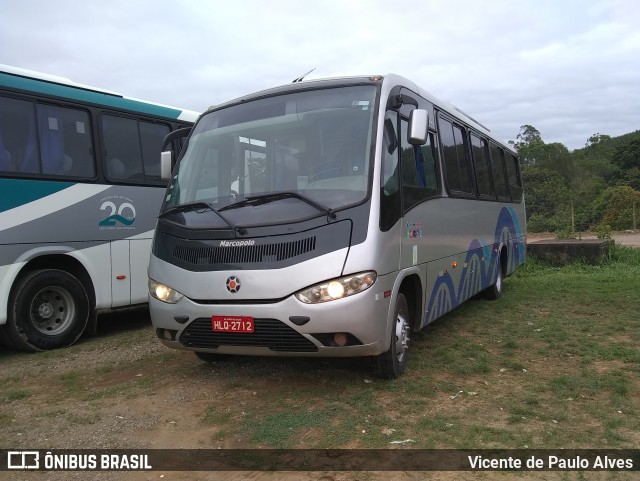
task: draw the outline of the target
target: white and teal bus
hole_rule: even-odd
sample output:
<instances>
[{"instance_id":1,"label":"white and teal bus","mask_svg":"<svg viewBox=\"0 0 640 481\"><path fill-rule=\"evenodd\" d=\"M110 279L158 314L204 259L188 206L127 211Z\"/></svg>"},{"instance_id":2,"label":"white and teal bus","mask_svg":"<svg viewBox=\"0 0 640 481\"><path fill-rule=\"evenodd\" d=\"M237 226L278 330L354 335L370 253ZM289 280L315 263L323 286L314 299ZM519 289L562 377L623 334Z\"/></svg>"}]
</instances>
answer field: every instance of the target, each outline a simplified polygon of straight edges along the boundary
<instances>
[{"instance_id":1,"label":"white and teal bus","mask_svg":"<svg viewBox=\"0 0 640 481\"><path fill-rule=\"evenodd\" d=\"M193 351L208 362L223 354L282 356L371 356L380 375L394 379L405 370L412 331L417 331L478 293L495 300L502 293L503 279L524 262L526 243L524 198L517 153L472 118L398 75L386 75L299 82L254 94L209 109L195 124L171 177L155 233L149 269L150 313L158 338L169 347ZM163 153L163 168L172 155Z\"/></svg>"},{"instance_id":2,"label":"white and teal bus","mask_svg":"<svg viewBox=\"0 0 640 481\"><path fill-rule=\"evenodd\" d=\"M0 337L6 346L22 350L42 350L66 346L76 341L86 328L94 330L97 311L147 302L147 268L153 230L166 186L160 175L160 153L164 137L175 129L191 127L198 113L125 97L119 94L75 83L67 79L0 65Z\"/></svg>"}]
</instances>

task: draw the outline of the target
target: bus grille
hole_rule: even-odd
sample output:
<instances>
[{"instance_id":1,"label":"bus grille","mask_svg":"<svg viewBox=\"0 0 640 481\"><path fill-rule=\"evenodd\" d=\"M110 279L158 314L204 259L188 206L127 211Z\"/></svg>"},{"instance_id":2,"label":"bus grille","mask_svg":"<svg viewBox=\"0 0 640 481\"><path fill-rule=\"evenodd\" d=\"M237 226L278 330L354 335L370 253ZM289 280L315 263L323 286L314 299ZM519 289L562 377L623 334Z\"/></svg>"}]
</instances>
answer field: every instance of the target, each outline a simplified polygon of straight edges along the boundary
<instances>
[{"instance_id":1,"label":"bus grille","mask_svg":"<svg viewBox=\"0 0 640 481\"><path fill-rule=\"evenodd\" d=\"M273 351L292 352L317 352L318 348L314 343L282 322L274 319L254 319L254 333L225 333L212 331L212 318L197 318L185 330L180 337L180 341L184 346L192 348L216 348L223 345L234 346L267 347Z\"/></svg>"},{"instance_id":2,"label":"bus grille","mask_svg":"<svg viewBox=\"0 0 640 481\"><path fill-rule=\"evenodd\" d=\"M294 241L274 244L251 245L223 247L194 247L182 245L174 245L172 254L174 258L195 265L230 264L239 264L273 262L277 262L292 258L315 250L316 236Z\"/></svg>"}]
</instances>

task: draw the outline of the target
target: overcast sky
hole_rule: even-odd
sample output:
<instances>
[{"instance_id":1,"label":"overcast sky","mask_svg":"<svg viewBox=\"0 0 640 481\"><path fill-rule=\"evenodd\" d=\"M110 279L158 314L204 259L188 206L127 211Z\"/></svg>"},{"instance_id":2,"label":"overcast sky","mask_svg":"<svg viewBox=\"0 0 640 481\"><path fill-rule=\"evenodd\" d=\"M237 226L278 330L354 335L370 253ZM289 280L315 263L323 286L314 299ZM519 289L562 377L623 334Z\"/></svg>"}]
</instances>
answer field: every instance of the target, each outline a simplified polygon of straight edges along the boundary
<instances>
[{"instance_id":1,"label":"overcast sky","mask_svg":"<svg viewBox=\"0 0 640 481\"><path fill-rule=\"evenodd\" d=\"M198 111L248 93L286 83L315 67L307 79L348 75L396 73L408 77L435 96L457 105L505 140L514 140L523 124L537 127L546 143L561 142L571 149L581 148L593 133L619 135L640 129L640 6L636 0L446 0L396 1L386 0L322 1L230 0L224 1L108 0L0 0L0 63L67 77L74 81L145 99Z\"/></svg>"}]
</instances>

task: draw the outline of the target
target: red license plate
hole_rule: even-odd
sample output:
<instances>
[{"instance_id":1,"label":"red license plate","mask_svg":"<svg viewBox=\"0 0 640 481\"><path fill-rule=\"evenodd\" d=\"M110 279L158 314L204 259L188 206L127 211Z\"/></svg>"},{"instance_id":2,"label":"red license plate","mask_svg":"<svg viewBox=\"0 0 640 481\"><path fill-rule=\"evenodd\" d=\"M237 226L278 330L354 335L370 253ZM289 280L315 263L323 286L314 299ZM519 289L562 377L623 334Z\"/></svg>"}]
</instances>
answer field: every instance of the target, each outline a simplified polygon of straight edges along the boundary
<instances>
[{"instance_id":1,"label":"red license plate","mask_svg":"<svg viewBox=\"0 0 640 481\"><path fill-rule=\"evenodd\" d=\"M215 332L238 333L254 333L254 318L250 316L212 316L212 330Z\"/></svg>"}]
</instances>

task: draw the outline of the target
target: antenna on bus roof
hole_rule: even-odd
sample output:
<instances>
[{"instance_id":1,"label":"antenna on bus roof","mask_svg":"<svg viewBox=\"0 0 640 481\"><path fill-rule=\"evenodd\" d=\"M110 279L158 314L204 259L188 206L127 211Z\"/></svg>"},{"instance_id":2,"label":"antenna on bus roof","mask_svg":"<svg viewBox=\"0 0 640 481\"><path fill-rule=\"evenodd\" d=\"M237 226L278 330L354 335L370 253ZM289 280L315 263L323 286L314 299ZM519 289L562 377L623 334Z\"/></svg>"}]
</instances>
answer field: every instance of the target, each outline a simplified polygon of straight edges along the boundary
<instances>
[{"instance_id":1,"label":"antenna on bus roof","mask_svg":"<svg viewBox=\"0 0 640 481\"><path fill-rule=\"evenodd\" d=\"M297 83L302 81L305 77L316 69L317 68L314 68L312 69L301 76L293 80L292 83Z\"/></svg>"}]
</instances>

